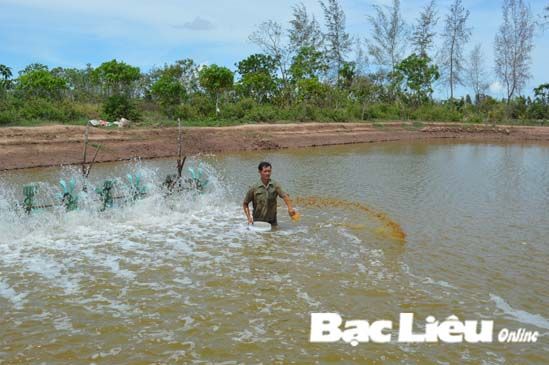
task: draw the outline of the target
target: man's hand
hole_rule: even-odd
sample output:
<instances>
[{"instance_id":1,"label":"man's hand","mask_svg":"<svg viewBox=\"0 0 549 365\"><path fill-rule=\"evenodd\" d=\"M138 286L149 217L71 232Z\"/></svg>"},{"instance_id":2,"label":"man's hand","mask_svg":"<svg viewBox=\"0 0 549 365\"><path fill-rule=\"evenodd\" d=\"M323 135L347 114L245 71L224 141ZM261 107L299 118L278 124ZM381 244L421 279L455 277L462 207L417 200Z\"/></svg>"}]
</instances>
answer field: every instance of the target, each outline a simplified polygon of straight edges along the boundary
<instances>
[{"instance_id":1,"label":"man's hand","mask_svg":"<svg viewBox=\"0 0 549 365\"><path fill-rule=\"evenodd\" d=\"M295 209L291 208L288 208L288 213L290 217L293 217L296 213Z\"/></svg>"},{"instance_id":2,"label":"man's hand","mask_svg":"<svg viewBox=\"0 0 549 365\"><path fill-rule=\"evenodd\" d=\"M253 224L253 219L249 209L248 203L244 202L243 205L243 209L245 214L247 218L248 224Z\"/></svg>"}]
</instances>

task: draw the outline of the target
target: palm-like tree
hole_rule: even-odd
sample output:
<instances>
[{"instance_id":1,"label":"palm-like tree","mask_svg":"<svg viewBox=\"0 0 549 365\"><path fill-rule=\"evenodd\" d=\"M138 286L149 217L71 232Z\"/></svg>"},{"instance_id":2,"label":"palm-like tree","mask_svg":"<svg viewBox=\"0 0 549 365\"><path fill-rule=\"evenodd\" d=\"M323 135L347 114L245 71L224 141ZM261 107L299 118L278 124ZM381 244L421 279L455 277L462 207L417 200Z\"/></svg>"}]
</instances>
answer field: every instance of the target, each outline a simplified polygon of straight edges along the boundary
<instances>
[{"instance_id":1,"label":"palm-like tree","mask_svg":"<svg viewBox=\"0 0 549 365\"><path fill-rule=\"evenodd\" d=\"M6 89L10 86L11 82L12 73L10 68L9 67L2 64L0 64L0 89Z\"/></svg>"}]
</instances>

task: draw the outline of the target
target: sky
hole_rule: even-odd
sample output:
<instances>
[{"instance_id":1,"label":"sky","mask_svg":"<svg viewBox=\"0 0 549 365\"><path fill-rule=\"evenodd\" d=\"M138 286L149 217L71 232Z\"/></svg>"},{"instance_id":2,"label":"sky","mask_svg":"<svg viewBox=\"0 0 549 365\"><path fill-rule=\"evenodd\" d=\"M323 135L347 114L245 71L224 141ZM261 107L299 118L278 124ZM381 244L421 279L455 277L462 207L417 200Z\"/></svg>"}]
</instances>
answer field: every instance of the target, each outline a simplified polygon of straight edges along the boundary
<instances>
[{"instance_id":1,"label":"sky","mask_svg":"<svg viewBox=\"0 0 549 365\"><path fill-rule=\"evenodd\" d=\"M84 68L89 62L95 68L103 62L115 59L140 67L142 71L186 58L192 58L199 64L218 64L234 69L237 62L251 54L261 51L247 39L261 22L271 19L287 25L292 15L292 7L300 2L323 24L323 13L317 0L270 0L233 0L229 1L205 0L199 1L167 0L146 1L142 0L0 0L0 63L11 67L15 74L29 64L40 63L53 66ZM463 0L463 4L470 12L468 26L472 28L472 37L465 50L465 55L477 44L481 44L493 96L502 97L504 93L493 72L494 53L493 48L494 38L501 22L501 1L479 1ZM346 30L353 36L367 40L370 30L366 16L373 14L372 5L389 5L391 0L376 1L340 0L341 5L346 14ZM549 82L549 25L544 32L538 28L534 37L531 68L532 76L523 94L530 94L533 87ZM401 0L402 16L410 25L414 22L420 11L429 0ZM451 0L437 0L437 7L440 18L438 26L439 34ZM534 0L529 2L534 16L538 19L549 0ZM441 98L448 97L448 91L441 87L436 92ZM470 91L463 87L456 92L462 95Z\"/></svg>"}]
</instances>

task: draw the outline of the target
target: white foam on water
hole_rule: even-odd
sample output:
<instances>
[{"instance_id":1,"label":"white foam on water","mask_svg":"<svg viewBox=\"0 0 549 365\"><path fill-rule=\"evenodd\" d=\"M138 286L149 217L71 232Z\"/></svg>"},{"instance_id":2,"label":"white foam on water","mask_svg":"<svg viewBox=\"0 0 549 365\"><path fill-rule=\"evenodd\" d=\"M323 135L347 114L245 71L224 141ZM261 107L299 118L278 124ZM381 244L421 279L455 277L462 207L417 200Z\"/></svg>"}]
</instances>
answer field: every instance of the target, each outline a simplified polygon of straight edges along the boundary
<instances>
[{"instance_id":1,"label":"white foam on water","mask_svg":"<svg viewBox=\"0 0 549 365\"><path fill-rule=\"evenodd\" d=\"M447 289L452 289L457 290L458 288L443 280L436 280L428 276L424 277L421 277L412 273L408 265L404 264L401 265L401 266L404 273L411 277L421 284L434 285Z\"/></svg>"},{"instance_id":2,"label":"white foam on water","mask_svg":"<svg viewBox=\"0 0 549 365\"><path fill-rule=\"evenodd\" d=\"M537 327L545 329L549 329L549 320L538 314L534 314L521 310L512 308L504 299L494 294L490 293L490 299L495 303L497 308L504 312L507 318L512 319L525 324L529 324Z\"/></svg>"},{"instance_id":3,"label":"white foam on water","mask_svg":"<svg viewBox=\"0 0 549 365\"><path fill-rule=\"evenodd\" d=\"M253 318L248 321L248 328L244 328L244 329L233 334L232 339L239 342L248 343L267 343L273 339L265 335L267 334L267 330L265 328L265 321L260 318Z\"/></svg>"},{"instance_id":4,"label":"white foam on water","mask_svg":"<svg viewBox=\"0 0 549 365\"><path fill-rule=\"evenodd\" d=\"M25 262L27 271L35 273L44 278L50 285L62 288L65 294L69 295L77 293L80 290L79 281L80 272L73 275L66 273L67 263L61 263L47 256L39 255L34 255L26 258Z\"/></svg>"},{"instance_id":5,"label":"white foam on water","mask_svg":"<svg viewBox=\"0 0 549 365\"><path fill-rule=\"evenodd\" d=\"M441 280L435 280L430 277L425 277L425 278L423 281L424 284L435 284L442 287L446 288L457 289L456 287L452 285L445 281Z\"/></svg>"},{"instance_id":6,"label":"white foam on water","mask_svg":"<svg viewBox=\"0 0 549 365\"><path fill-rule=\"evenodd\" d=\"M119 261L123 259L121 257L111 256L106 256L102 262L102 264L110 269L110 271L123 278L128 280L132 280L135 278L136 274L133 272L129 270L123 269L120 268L120 264Z\"/></svg>"},{"instance_id":7,"label":"white foam on water","mask_svg":"<svg viewBox=\"0 0 549 365\"><path fill-rule=\"evenodd\" d=\"M11 302L13 306L17 309L22 309L25 303L26 303L26 299L25 299L28 294L23 292L19 293L15 290L4 280L0 280L0 296L6 299Z\"/></svg>"},{"instance_id":8,"label":"white foam on water","mask_svg":"<svg viewBox=\"0 0 549 365\"><path fill-rule=\"evenodd\" d=\"M61 331L69 331L73 333L76 333L81 332L74 329L71 319L65 314L61 315L63 316L58 317L53 320L53 324L55 329Z\"/></svg>"},{"instance_id":9,"label":"white foam on water","mask_svg":"<svg viewBox=\"0 0 549 365\"><path fill-rule=\"evenodd\" d=\"M342 236L348 239L352 242L357 243L361 243L362 241L356 236L347 231L346 229L341 228L337 230Z\"/></svg>"},{"instance_id":10,"label":"white foam on water","mask_svg":"<svg viewBox=\"0 0 549 365\"><path fill-rule=\"evenodd\" d=\"M305 291L299 287L296 288L297 292L297 297L305 301L310 307L314 307L316 308L321 306L321 304L319 301L315 300Z\"/></svg>"},{"instance_id":11,"label":"white foam on water","mask_svg":"<svg viewBox=\"0 0 549 365\"><path fill-rule=\"evenodd\" d=\"M210 175L210 181L214 181L213 189L206 194L186 193L176 193L166 199L161 192L150 189L150 196L130 204L101 212L97 212L97 205L86 202L79 211L61 212L57 209L38 211L30 215L22 214L8 201L15 195L7 193L3 186L0 196L0 226L3 233L0 237L0 271L12 273L13 278L0 281L0 295L20 310L26 302L25 298L29 293L17 293L7 280L20 280L19 287L28 289L32 292L40 292L47 288L56 294L60 294L55 288L61 288L61 293L72 297L70 301L86 306L90 310L125 312L133 312L132 305L109 298L90 296L80 282L85 279L87 284L107 279L102 273L108 272L125 281L116 283L123 294L137 278L137 285L142 284L159 291L170 291L170 286L139 283L139 273L161 265L169 267L175 257L194 257L201 262L190 264L192 268L202 265L207 268L212 262L219 263L227 253L222 251L212 251L211 247L217 245L221 248L225 242L231 242L230 248L238 248L249 239L242 230L234 229L235 223L243 220L239 205L228 201L224 187L215 185L216 178ZM185 277L177 285L192 285L192 279ZM58 320L55 328L61 329L69 324ZM14 273L24 274L23 280ZM201 251L200 241L206 248ZM175 296L180 295L172 291Z\"/></svg>"},{"instance_id":12,"label":"white foam on water","mask_svg":"<svg viewBox=\"0 0 549 365\"><path fill-rule=\"evenodd\" d=\"M172 279L172 281L182 285L185 286L189 286L193 284L193 280L187 277L183 277L185 278L176 278Z\"/></svg>"}]
</instances>

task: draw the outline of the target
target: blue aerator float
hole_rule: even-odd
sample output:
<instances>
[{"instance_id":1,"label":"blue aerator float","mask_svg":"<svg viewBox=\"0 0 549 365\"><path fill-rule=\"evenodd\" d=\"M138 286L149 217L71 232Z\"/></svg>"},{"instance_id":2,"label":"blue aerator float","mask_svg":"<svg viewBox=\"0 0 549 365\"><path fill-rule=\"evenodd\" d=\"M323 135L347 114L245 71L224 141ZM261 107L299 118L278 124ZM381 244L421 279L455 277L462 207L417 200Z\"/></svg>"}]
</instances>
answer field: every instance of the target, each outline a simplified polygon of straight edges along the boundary
<instances>
[{"instance_id":1,"label":"blue aerator float","mask_svg":"<svg viewBox=\"0 0 549 365\"><path fill-rule=\"evenodd\" d=\"M69 181L68 185L64 180L60 180L60 184L62 188L62 192L56 196L61 199L61 204L65 207L67 211L72 211L78 208L78 197L75 193L76 180L73 178Z\"/></svg>"},{"instance_id":2,"label":"blue aerator float","mask_svg":"<svg viewBox=\"0 0 549 365\"><path fill-rule=\"evenodd\" d=\"M181 125L179 121L178 145L179 145L177 164L177 174L172 174L167 176L164 182L164 186L168 195L175 191L195 191L202 193L209 182L200 163L196 168L188 167L190 177L184 180L181 175L186 158L182 152L182 136ZM76 190L76 180L72 177L68 182L64 180L59 181L61 192L55 194L59 204L41 205L36 205L36 196L38 193L38 184L33 184L25 185L23 188L24 199L22 205L24 211L28 214L39 208L50 208L58 205L64 207L67 212L77 210L79 201L79 196ZM129 196L115 196L116 180L104 180L102 184L94 189L100 201L100 211L103 211L114 206L114 201L118 199L129 201L135 201L144 197L147 195L147 188L143 183L141 176L138 174L127 174L128 185L125 190L129 191ZM84 179L88 178L91 168L95 162L96 158L101 146L96 147L95 154L91 162L86 162L89 130L89 125L87 125L84 137L84 150L82 166L82 174ZM88 189L88 185L84 184L81 193L87 193Z\"/></svg>"}]
</instances>

